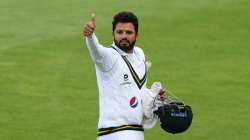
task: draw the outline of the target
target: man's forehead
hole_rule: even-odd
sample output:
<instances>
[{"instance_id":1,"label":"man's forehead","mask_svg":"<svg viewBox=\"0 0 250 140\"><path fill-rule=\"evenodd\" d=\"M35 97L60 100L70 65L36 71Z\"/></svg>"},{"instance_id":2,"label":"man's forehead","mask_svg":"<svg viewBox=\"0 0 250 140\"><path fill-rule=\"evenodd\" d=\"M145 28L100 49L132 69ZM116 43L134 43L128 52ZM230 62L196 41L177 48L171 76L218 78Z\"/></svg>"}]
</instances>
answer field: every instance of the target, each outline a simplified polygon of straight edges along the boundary
<instances>
[{"instance_id":1,"label":"man's forehead","mask_svg":"<svg viewBox=\"0 0 250 140\"><path fill-rule=\"evenodd\" d=\"M116 26L116 30L135 30L134 27L134 25L133 24L129 22L123 23L119 22Z\"/></svg>"}]
</instances>

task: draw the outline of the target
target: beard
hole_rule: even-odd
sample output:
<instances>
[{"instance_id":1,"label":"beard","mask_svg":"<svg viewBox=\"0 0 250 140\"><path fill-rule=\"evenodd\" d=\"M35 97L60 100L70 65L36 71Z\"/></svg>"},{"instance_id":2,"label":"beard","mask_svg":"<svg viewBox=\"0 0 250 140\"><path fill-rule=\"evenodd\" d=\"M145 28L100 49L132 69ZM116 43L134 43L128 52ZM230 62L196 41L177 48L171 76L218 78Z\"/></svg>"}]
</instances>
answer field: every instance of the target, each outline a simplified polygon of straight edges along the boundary
<instances>
[{"instance_id":1,"label":"beard","mask_svg":"<svg viewBox=\"0 0 250 140\"><path fill-rule=\"evenodd\" d=\"M136 41L135 39L133 42L129 42L127 39L123 39L118 42L117 40L114 40L115 45L120 49L123 50L123 51L128 53L130 51L134 48L134 45Z\"/></svg>"}]
</instances>

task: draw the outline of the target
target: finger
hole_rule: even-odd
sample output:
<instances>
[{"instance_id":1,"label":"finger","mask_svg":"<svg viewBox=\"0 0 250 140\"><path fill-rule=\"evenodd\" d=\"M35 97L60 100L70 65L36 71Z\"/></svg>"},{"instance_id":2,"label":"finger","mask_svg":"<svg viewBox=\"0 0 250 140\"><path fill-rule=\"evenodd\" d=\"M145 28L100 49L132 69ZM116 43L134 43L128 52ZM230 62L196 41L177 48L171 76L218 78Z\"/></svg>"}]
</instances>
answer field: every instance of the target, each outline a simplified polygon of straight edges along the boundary
<instances>
[{"instance_id":1,"label":"finger","mask_svg":"<svg viewBox=\"0 0 250 140\"><path fill-rule=\"evenodd\" d=\"M93 23L92 24L91 22L87 24L86 27L91 28L93 31L95 29Z\"/></svg>"},{"instance_id":2,"label":"finger","mask_svg":"<svg viewBox=\"0 0 250 140\"><path fill-rule=\"evenodd\" d=\"M86 26L84 30L87 32L91 32L91 33L95 31L90 27Z\"/></svg>"},{"instance_id":3,"label":"finger","mask_svg":"<svg viewBox=\"0 0 250 140\"><path fill-rule=\"evenodd\" d=\"M94 27L95 27L96 23L96 17L94 13L92 13L91 16L91 21Z\"/></svg>"},{"instance_id":4,"label":"finger","mask_svg":"<svg viewBox=\"0 0 250 140\"><path fill-rule=\"evenodd\" d=\"M84 30L90 30L88 31L93 30L94 30L94 29L91 24L87 24L84 26Z\"/></svg>"},{"instance_id":5,"label":"finger","mask_svg":"<svg viewBox=\"0 0 250 140\"><path fill-rule=\"evenodd\" d=\"M86 35L88 38L91 34L91 33L83 31L85 32L83 33L85 37Z\"/></svg>"},{"instance_id":6,"label":"finger","mask_svg":"<svg viewBox=\"0 0 250 140\"><path fill-rule=\"evenodd\" d=\"M89 32L88 29L84 28L83 31L83 33L88 33Z\"/></svg>"},{"instance_id":7,"label":"finger","mask_svg":"<svg viewBox=\"0 0 250 140\"><path fill-rule=\"evenodd\" d=\"M89 26L85 26L83 32L84 35L87 36L91 36L89 35L93 34L93 29L88 27Z\"/></svg>"}]
</instances>

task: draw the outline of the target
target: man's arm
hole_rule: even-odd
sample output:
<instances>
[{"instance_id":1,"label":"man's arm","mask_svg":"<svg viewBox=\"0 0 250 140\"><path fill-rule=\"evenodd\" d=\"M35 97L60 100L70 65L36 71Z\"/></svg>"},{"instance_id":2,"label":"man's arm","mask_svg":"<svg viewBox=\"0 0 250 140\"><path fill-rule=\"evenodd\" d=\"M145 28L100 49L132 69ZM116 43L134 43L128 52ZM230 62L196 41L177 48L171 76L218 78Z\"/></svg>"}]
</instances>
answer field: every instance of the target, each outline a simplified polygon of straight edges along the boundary
<instances>
[{"instance_id":1,"label":"man's arm","mask_svg":"<svg viewBox=\"0 0 250 140\"><path fill-rule=\"evenodd\" d=\"M83 31L84 36L86 37L86 41L87 47L89 50L91 57L93 61L98 67L100 70L105 71L109 71L113 66L116 61L116 57L117 59L116 55L115 57L111 50L108 48L103 47L99 42L94 32L96 25L96 18L94 14L92 14L91 20L85 24Z\"/></svg>"},{"instance_id":2,"label":"man's arm","mask_svg":"<svg viewBox=\"0 0 250 140\"><path fill-rule=\"evenodd\" d=\"M154 82L149 90L146 86L145 88L144 86L143 91L144 92L142 97L143 115L143 125L145 129L150 129L154 127L158 119L157 115L153 112L160 106L162 106L165 99L165 90L162 86L160 82Z\"/></svg>"}]
</instances>

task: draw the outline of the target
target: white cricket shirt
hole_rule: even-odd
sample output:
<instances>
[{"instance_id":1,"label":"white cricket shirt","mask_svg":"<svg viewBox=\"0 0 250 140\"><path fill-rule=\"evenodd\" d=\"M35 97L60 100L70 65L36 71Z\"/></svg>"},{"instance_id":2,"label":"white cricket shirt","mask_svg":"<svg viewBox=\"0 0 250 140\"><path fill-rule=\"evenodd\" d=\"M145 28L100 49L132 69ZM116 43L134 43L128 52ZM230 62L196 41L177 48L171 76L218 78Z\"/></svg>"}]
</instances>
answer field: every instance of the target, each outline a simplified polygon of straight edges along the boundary
<instances>
[{"instance_id":1,"label":"white cricket shirt","mask_svg":"<svg viewBox=\"0 0 250 140\"><path fill-rule=\"evenodd\" d=\"M141 125L143 120L142 104L141 102L143 93L141 89L146 85L146 72L145 59L143 51L139 47L134 47L133 53L126 53L121 50L113 43L111 48L107 48L102 46L98 41L97 37L93 33L92 36L86 38L87 47L89 51L96 68L96 74L99 91L99 119L98 128L106 128L132 124Z\"/></svg>"}]
</instances>

